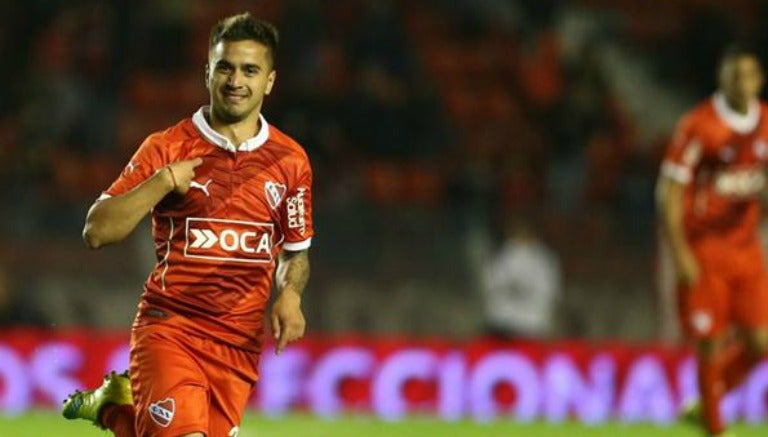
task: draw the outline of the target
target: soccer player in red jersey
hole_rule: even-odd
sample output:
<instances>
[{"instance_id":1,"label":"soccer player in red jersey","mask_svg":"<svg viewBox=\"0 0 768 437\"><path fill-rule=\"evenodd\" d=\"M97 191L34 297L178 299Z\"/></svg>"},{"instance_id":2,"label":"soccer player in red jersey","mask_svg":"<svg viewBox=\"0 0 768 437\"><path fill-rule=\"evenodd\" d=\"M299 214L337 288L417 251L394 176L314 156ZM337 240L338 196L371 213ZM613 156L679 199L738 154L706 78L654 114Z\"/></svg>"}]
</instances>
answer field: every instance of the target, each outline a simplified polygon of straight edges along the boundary
<instances>
[{"instance_id":1,"label":"soccer player in red jersey","mask_svg":"<svg viewBox=\"0 0 768 437\"><path fill-rule=\"evenodd\" d=\"M724 55L719 68L719 90L682 118L662 164L658 187L660 217L674 256L678 286L679 317L684 332L695 341L702 416L706 430L711 435L726 435L719 408L720 399L730 390L737 387L753 366L761 360L768 349L768 277L758 232L761 213L760 198L765 190L768 159L768 106L758 100L763 84L763 70L756 54L744 49L732 49Z\"/></svg>"},{"instance_id":2,"label":"soccer player in red jersey","mask_svg":"<svg viewBox=\"0 0 768 437\"><path fill-rule=\"evenodd\" d=\"M313 235L311 191L312 175L307 155L299 144L267 122L260 112L265 96L271 92L276 78L275 59L278 36L275 27L246 13L223 19L212 28L205 76L211 103L176 125L148 136L118 179L97 200L88 213L83 236L88 247L97 248L123 240L149 211L158 262L145 283L131 337L130 388L124 375L109 374L99 390L75 393L64 404L64 417L89 419L119 436L236 436L242 414L256 381L264 318L275 270L278 294L270 315L278 351L304 335L305 320L300 307L301 296L309 277L308 249Z\"/></svg>"}]
</instances>

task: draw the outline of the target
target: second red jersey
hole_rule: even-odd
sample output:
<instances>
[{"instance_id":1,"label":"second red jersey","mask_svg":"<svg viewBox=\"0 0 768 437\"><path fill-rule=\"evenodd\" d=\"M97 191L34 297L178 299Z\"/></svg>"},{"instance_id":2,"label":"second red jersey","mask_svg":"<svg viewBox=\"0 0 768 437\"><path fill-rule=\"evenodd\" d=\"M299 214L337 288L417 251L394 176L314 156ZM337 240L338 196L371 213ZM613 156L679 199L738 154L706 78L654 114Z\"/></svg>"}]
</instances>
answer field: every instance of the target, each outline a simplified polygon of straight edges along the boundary
<instances>
[{"instance_id":1,"label":"second red jersey","mask_svg":"<svg viewBox=\"0 0 768 437\"><path fill-rule=\"evenodd\" d=\"M738 114L729 108L723 96L718 93L689 112L681 121L662 165L662 174L686 185L684 203L684 220L688 237L692 244L708 241L717 241L724 248L736 248L754 244L757 240L757 228L760 217L760 205L759 198L766 186L765 168L768 161L768 109L761 102L753 102L747 114Z\"/></svg>"},{"instance_id":2,"label":"second red jersey","mask_svg":"<svg viewBox=\"0 0 768 437\"><path fill-rule=\"evenodd\" d=\"M124 195L171 162L199 158L203 160L186 195L169 194L152 210L152 227L158 261L145 284L135 324L140 325L157 321L178 326L184 330L250 350L259 351L263 328L263 318L269 298L277 256L282 249L296 251L308 249L313 235L311 191L312 173L306 153L297 143L261 118L261 128L257 135L240 145L235 145L212 129L207 122L204 107L193 116L164 131L152 134L143 143L121 175L102 196Z\"/></svg>"}]
</instances>

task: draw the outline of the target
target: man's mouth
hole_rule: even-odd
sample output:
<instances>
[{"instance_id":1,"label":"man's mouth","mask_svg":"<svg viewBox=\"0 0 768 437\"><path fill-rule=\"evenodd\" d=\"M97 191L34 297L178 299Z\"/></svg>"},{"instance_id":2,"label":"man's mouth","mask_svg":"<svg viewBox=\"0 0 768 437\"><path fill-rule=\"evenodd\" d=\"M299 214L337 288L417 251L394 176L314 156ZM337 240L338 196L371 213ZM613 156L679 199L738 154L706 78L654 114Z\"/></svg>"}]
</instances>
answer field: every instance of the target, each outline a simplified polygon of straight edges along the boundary
<instances>
[{"instance_id":1,"label":"man's mouth","mask_svg":"<svg viewBox=\"0 0 768 437\"><path fill-rule=\"evenodd\" d=\"M248 97L247 93L243 93L231 92L223 91L222 94L225 101L232 103L239 103L245 101Z\"/></svg>"}]
</instances>

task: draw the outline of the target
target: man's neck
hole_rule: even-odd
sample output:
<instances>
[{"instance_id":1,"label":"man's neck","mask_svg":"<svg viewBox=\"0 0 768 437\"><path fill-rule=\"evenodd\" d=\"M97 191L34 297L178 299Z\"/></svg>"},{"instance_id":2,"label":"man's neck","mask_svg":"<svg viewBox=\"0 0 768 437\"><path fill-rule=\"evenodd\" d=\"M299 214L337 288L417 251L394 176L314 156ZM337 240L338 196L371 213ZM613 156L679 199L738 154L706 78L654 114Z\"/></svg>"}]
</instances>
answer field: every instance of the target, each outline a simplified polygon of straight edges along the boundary
<instances>
[{"instance_id":1,"label":"man's neck","mask_svg":"<svg viewBox=\"0 0 768 437\"><path fill-rule=\"evenodd\" d=\"M233 123L229 123L223 120L212 110L208 111L208 116L210 125L213 130L225 137L236 146L256 136L261 128L260 108L256 108L247 118Z\"/></svg>"},{"instance_id":2,"label":"man's neck","mask_svg":"<svg viewBox=\"0 0 768 437\"><path fill-rule=\"evenodd\" d=\"M726 103L730 109L742 115L747 115L749 111L749 107L750 105L748 101L740 101L731 97L730 98L726 93L725 98Z\"/></svg>"}]
</instances>

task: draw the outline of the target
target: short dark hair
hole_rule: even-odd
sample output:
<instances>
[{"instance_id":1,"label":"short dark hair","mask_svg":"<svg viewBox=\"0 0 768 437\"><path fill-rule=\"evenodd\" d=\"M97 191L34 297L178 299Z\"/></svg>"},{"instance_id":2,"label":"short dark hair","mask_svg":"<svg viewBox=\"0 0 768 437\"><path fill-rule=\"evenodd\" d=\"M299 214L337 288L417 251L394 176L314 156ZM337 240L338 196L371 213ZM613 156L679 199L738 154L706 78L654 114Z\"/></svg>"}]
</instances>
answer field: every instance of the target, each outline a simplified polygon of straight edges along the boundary
<instances>
[{"instance_id":1,"label":"short dark hair","mask_svg":"<svg viewBox=\"0 0 768 437\"><path fill-rule=\"evenodd\" d=\"M276 63L276 59L279 36L277 28L269 22L255 18L248 12L230 16L222 19L215 24L211 30L209 42L209 51L221 41L234 41L253 40L266 46L270 55L273 69Z\"/></svg>"},{"instance_id":2,"label":"short dark hair","mask_svg":"<svg viewBox=\"0 0 768 437\"><path fill-rule=\"evenodd\" d=\"M741 43L736 43L728 46L722 51L718 65L718 71L721 71L725 64L735 59L743 57L753 57L759 61L761 60L757 50L749 45Z\"/></svg>"}]
</instances>

